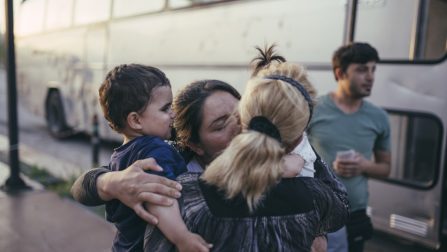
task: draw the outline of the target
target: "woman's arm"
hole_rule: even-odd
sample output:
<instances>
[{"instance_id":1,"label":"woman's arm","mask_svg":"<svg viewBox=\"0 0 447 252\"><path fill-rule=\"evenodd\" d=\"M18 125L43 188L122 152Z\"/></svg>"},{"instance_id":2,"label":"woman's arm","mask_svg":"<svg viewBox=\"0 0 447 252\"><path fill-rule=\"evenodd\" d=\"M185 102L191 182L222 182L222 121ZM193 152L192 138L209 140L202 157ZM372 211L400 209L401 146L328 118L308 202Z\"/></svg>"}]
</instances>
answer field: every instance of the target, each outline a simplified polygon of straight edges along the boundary
<instances>
[{"instance_id":1,"label":"woman's arm","mask_svg":"<svg viewBox=\"0 0 447 252\"><path fill-rule=\"evenodd\" d=\"M349 213L349 203L346 189L342 182L339 180L332 169L328 167L315 150L314 151L317 156L317 158L314 164L315 170L315 178L319 179L320 180L332 190L343 204Z\"/></svg>"},{"instance_id":2,"label":"woman's arm","mask_svg":"<svg viewBox=\"0 0 447 252\"><path fill-rule=\"evenodd\" d=\"M178 198L180 195L181 185L177 182L155 175L143 172L148 169L158 171L162 170L152 158L142 160L138 160L126 169L121 171L111 172L105 168L98 168L84 173L76 180L71 189L72 194L75 199L81 203L87 205L100 205L112 199L117 199L127 206L133 209L141 218L150 223L156 223L157 221L155 217L144 209L142 203L147 202L158 205L168 206L173 204L173 198Z\"/></svg>"},{"instance_id":3,"label":"woman's arm","mask_svg":"<svg viewBox=\"0 0 447 252\"><path fill-rule=\"evenodd\" d=\"M317 235L322 235L326 233L335 231L344 226L349 214L350 208L346 188L338 179L334 173L324 162L317 153L317 159L314 166L316 171L315 176L317 179L316 183L312 186L315 191L315 196L318 200L317 206L319 209L321 216L320 226Z\"/></svg>"},{"instance_id":4,"label":"woman's arm","mask_svg":"<svg viewBox=\"0 0 447 252\"><path fill-rule=\"evenodd\" d=\"M84 205L89 206L95 206L103 204L108 200L101 198L98 194L97 186L96 184L97 178L101 175L111 171L106 168L102 167L100 168L95 168L91 170L87 171L80 175L74 183L71 188L71 193L74 199Z\"/></svg>"},{"instance_id":5,"label":"woman's arm","mask_svg":"<svg viewBox=\"0 0 447 252\"><path fill-rule=\"evenodd\" d=\"M328 232L333 232L343 227L348 219L349 213L349 207L329 186L325 184L320 180L317 179L307 180L306 182L312 193L315 200L314 202L316 209L319 213L320 219L318 223L318 228L316 231L316 236L320 236L325 234Z\"/></svg>"}]
</instances>

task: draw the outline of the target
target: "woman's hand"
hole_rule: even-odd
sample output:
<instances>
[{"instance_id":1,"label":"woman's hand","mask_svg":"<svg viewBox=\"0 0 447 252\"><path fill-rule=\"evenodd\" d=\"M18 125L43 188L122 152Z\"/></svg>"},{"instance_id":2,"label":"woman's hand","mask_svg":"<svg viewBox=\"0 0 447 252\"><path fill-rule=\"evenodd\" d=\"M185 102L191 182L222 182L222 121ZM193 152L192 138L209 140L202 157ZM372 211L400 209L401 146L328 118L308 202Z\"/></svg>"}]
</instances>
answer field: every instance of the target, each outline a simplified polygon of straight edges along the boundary
<instances>
[{"instance_id":1,"label":"woman's hand","mask_svg":"<svg viewBox=\"0 0 447 252\"><path fill-rule=\"evenodd\" d=\"M127 168L121 171L104 173L97 178L97 183L98 193L101 198L106 201L113 199L117 199L127 206L133 209L139 217L150 223L155 225L157 221L156 217L151 214L143 207L143 203L146 202L159 205L168 206L172 205L174 198L180 197L181 184L160 176L146 173L143 170L161 171L162 169L153 158L146 159L137 161Z\"/></svg>"}]
</instances>

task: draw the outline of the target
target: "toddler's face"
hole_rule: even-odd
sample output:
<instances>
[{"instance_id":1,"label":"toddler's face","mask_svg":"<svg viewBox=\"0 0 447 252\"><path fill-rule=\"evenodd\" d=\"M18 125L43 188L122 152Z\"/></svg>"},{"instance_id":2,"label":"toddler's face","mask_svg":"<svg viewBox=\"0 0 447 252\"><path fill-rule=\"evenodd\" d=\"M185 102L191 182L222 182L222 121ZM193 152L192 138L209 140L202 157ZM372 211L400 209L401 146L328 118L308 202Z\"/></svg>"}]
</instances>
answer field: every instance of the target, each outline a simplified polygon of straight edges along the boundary
<instances>
[{"instance_id":1,"label":"toddler's face","mask_svg":"<svg viewBox=\"0 0 447 252\"><path fill-rule=\"evenodd\" d=\"M169 139L171 135L171 131L173 122L174 114L171 108L173 98L171 88L168 86L160 86L162 87L157 87L152 90L152 96L150 102L144 111L139 114L141 122L142 128L142 133L145 135L157 136L163 139Z\"/></svg>"}]
</instances>

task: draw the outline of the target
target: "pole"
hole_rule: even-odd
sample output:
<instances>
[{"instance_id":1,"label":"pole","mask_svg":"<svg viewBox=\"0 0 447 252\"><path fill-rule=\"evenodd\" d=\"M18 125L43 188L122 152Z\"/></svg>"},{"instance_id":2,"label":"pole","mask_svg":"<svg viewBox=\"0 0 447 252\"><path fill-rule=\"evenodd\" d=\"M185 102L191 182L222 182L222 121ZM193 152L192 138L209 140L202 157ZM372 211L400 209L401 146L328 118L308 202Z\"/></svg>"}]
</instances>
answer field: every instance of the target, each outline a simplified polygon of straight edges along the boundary
<instances>
[{"instance_id":1,"label":"pole","mask_svg":"<svg viewBox=\"0 0 447 252\"><path fill-rule=\"evenodd\" d=\"M344 44L348 44L353 42L354 41L355 31L356 18L357 10L358 0L349 0L347 4L346 19L346 24L345 39Z\"/></svg>"},{"instance_id":2,"label":"pole","mask_svg":"<svg viewBox=\"0 0 447 252\"><path fill-rule=\"evenodd\" d=\"M18 138L17 102L16 76L16 72L14 40L13 11L13 0L6 0L5 3L6 31L6 67L7 71L8 117L9 150L9 157L10 175L5 184L5 190L9 191L16 190L20 190L29 188L24 182L20 176Z\"/></svg>"},{"instance_id":3,"label":"pole","mask_svg":"<svg viewBox=\"0 0 447 252\"><path fill-rule=\"evenodd\" d=\"M99 129L99 125L98 118L97 114L94 114L92 120L92 127L93 125L91 141L92 147L92 161L93 167L98 167L99 163L99 154L100 146Z\"/></svg>"}]
</instances>

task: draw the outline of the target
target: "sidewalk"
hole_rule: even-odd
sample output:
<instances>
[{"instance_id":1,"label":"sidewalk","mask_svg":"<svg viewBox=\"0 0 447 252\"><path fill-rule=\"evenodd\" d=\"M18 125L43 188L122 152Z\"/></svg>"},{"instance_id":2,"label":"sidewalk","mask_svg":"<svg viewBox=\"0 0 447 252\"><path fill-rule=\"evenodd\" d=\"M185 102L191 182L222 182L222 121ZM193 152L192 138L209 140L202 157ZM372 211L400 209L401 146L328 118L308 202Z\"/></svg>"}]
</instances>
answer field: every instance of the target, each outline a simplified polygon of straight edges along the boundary
<instances>
[{"instance_id":1,"label":"sidewalk","mask_svg":"<svg viewBox=\"0 0 447 252\"><path fill-rule=\"evenodd\" d=\"M42 189L39 185L25 178L26 183L36 189L13 194L8 194L0 190L0 251L18 251L22 252L35 251L51 252L52 251L81 252L96 251L110 251L115 231L114 227L103 219L76 203L68 199L61 198L56 194ZM0 161L0 185L3 185L9 174L9 167Z\"/></svg>"},{"instance_id":2,"label":"sidewalk","mask_svg":"<svg viewBox=\"0 0 447 252\"><path fill-rule=\"evenodd\" d=\"M20 144L19 154L21 161L29 165L35 165L40 168L44 169L50 173L54 176L62 179L67 180L74 177L78 177L81 173L85 171L82 168L64 161L52 156L48 155L41 151L36 150L24 144ZM6 136L0 135L0 153L4 153L4 155L8 155L9 149L9 140Z\"/></svg>"}]
</instances>

